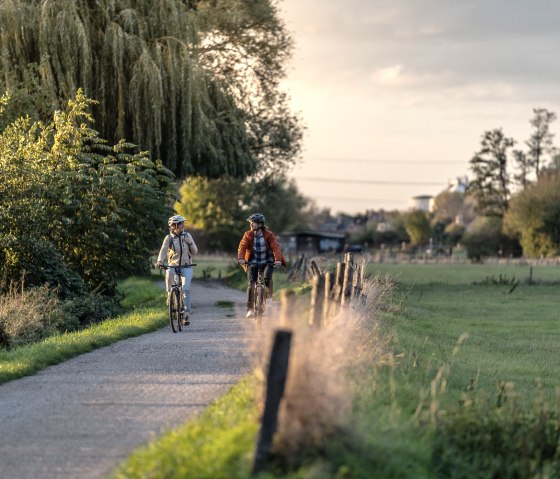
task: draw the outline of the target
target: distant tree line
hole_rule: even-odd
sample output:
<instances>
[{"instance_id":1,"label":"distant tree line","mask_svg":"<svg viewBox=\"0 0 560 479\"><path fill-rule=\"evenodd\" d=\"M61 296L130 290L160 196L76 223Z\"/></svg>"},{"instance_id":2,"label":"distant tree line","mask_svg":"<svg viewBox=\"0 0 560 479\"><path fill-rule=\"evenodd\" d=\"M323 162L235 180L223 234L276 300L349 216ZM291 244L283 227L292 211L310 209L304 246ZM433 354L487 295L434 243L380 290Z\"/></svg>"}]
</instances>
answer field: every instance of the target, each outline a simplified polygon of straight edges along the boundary
<instances>
[{"instance_id":1,"label":"distant tree line","mask_svg":"<svg viewBox=\"0 0 560 479\"><path fill-rule=\"evenodd\" d=\"M363 228L352 236L354 242L367 242L369 246L378 247L382 245L399 246L404 242L413 247L428 244L431 238L434 247L441 247L448 252L459 243L465 246L469 257L475 260L495 255L510 256L544 257L560 255L560 152L554 145L550 124L556 119L556 114L542 108L533 110L534 115L530 122L532 129L529 139L525 141L525 149L515 148L517 142L508 136L499 128L482 133L480 148L469 161L474 176L465 193L453 191L443 191L435 197L433 212L412 211L408 212L384 212L383 216L390 227L378 231L378 222L365 217L360 220Z\"/></svg>"},{"instance_id":2,"label":"distant tree line","mask_svg":"<svg viewBox=\"0 0 560 479\"><path fill-rule=\"evenodd\" d=\"M560 230L558 226L560 217L560 152L554 145L550 125L556 118L556 114L540 107L533 110L534 115L530 122L532 129L531 137L525 141L526 150L513 149L517 142L503 133L502 129L487 130L482 136L481 147L471 160L471 167L475 177L469 187L468 194L476 200L476 210L483 218L477 231L472 231L472 236L492 237L495 241L479 241L487 247L495 247L497 238L500 243L498 249L504 254L513 254L520 244L524 255L532 257L556 256L560 254Z\"/></svg>"}]
</instances>

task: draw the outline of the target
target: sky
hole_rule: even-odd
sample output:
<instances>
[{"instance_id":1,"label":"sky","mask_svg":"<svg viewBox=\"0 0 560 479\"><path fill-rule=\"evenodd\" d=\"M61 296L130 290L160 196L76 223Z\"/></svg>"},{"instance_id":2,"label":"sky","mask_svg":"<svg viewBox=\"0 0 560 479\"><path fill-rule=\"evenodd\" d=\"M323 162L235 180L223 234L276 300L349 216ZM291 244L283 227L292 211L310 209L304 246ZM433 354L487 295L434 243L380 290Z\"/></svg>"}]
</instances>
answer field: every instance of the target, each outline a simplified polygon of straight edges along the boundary
<instances>
[{"instance_id":1,"label":"sky","mask_svg":"<svg viewBox=\"0 0 560 479\"><path fill-rule=\"evenodd\" d=\"M499 128L517 141L516 148L523 149L531 133L530 121L534 108L545 108L560 115L560 63L556 54L560 40L560 1L548 0L279 0L279 11L296 45L283 86L290 96L292 110L299 114L305 129L302 157L290 173L303 194L335 212L355 214L370 209L407 210L409 198L420 195L436 195L446 188L450 179L471 174L469 161L479 148L484 131ZM551 128L559 144L560 119Z\"/></svg>"}]
</instances>

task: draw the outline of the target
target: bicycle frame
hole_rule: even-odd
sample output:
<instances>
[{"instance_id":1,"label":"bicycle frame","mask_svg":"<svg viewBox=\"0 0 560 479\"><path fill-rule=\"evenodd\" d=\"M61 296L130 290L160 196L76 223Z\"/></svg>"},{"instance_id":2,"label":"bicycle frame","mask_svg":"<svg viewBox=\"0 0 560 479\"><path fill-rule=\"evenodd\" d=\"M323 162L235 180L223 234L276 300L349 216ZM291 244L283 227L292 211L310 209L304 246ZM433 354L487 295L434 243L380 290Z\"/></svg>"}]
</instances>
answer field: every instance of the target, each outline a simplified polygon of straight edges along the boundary
<instances>
[{"instance_id":1,"label":"bicycle frame","mask_svg":"<svg viewBox=\"0 0 560 479\"><path fill-rule=\"evenodd\" d=\"M264 270L266 266L274 268L274 263L269 262L259 265L253 261L247 263L248 267L255 266L259 266L257 273L257 280L254 287L253 302L255 313L257 319L261 318L265 314L266 306L266 297L268 288L265 283L265 279Z\"/></svg>"},{"instance_id":2,"label":"bicycle frame","mask_svg":"<svg viewBox=\"0 0 560 479\"><path fill-rule=\"evenodd\" d=\"M181 288L181 268L187 268L195 266L197 264L190 264L188 265L179 265L177 266L163 265L162 269L168 270L170 269L174 270L174 272L171 286L171 290L169 293L169 306L170 322L173 332L176 333L182 330L184 315L184 306Z\"/></svg>"}]
</instances>

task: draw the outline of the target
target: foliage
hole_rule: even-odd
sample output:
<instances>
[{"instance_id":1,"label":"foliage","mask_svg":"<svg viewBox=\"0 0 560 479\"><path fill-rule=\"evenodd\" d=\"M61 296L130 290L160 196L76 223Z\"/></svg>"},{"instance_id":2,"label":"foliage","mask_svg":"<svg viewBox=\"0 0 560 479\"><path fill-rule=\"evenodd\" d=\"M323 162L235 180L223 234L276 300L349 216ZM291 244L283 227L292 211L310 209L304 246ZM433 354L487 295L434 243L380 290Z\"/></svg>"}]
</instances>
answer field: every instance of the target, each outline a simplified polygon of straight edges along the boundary
<instances>
[{"instance_id":1,"label":"foliage","mask_svg":"<svg viewBox=\"0 0 560 479\"><path fill-rule=\"evenodd\" d=\"M57 333L74 331L107 318L121 310L116 301L88 293L77 296L71 299L61 300L55 291L46 286L40 286L19 291L13 289L6 294L0 296L0 348L11 349L24 345L34 343Z\"/></svg>"},{"instance_id":2,"label":"foliage","mask_svg":"<svg viewBox=\"0 0 560 479\"><path fill-rule=\"evenodd\" d=\"M232 177L225 177L217 179L210 179L192 176L183 182L180 189L181 201L175 204L176 211L187 218L187 222L197 230L197 236L209 250L235 251L243 233L248 227L246 219L253 212L263 212L267 219L267 226L277 233L304 226L307 222L303 210L308 202L298 191L293 181L289 181L282 175L266 175L259 180L253 179L246 182Z\"/></svg>"},{"instance_id":3,"label":"foliage","mask_svg":"<svg viewBox=\"0 0 560 479\"><path fill-rule=\"evenodd\" d=\"M135 146L122 141L111 147L88 124L92 119L87 110L93 103L79 90L75 99L69 101L67 109L56 113L52 122L45 124L22 118L8 126L0 135L0 168L3 178L0 188L0 290L6 291L11 283L22 280L27 285L47 283L59 289L62 296L83 294L85 281L88 288L112 296L115 292L115 279L121 275L146 270L149 254L161 238L161 219L168 214L173 175L159 162L152 162L146 153L134 153Z\"/></svg>"},{"instance_id":4,"label":"foliage","mask_svg":"<svg viewBox=\"0 0 560 479\"><path fill-rule=\"evenodd\" d=\"M560 254L560 176L555 172L542 173L537 182L536 182L514 196L505 219L506 230L511 234L520 236L520 242L523 248L524 255L531 257L554 256Z\"/></svg>"},{"instance_id":5,"label":"foliage","mask_svg":"<svg viewBox=\"0 0 560 479\"><path fill-rule=\"evenodd\" d=\"M449 223L444 230L444 236L447 244L451 245L455 245L461 241L465 231L465 226L461 224L455 223Z\"/></svg>"},{"instance_id":6,"label":"foliage","mask_svg":"<svg viewBox=\"0 0 560 479\"><path fill-rule=\"evenodd\" d=\"M211 180L201 177L190 177L182 183L180 190L181 200L175 204L176 211L187 219L187 225L192 225L197 232L195 240L210 250L234 250L241 237L242 232L245 226L245 218L248 214L242 207L242 201L245 185L241 181L228 177Z\"/></svg>"},{"instance_id":7,"label":"foliage","mask_svg":"<svg viewBox=\"0 0 560 479\"><path fill-rule=\"evenodd\" d=\"M508 207L510 195L510 179L507 169L508 151L515 143L513 139L506 137L501 129L495 129L482 133L481 148L470 160L471 168L475 176L468 189L468 194L472 195L477 201L477 210L485 216L496 216L502 218Z\"/></svg>"},{"instance_id":8,"label":"foliage","mask_svg":"<svg viewBox=\"0 0 560 479\"><path fill-rule=\"evenodd\" d=\"M496 217L478 217L468 228L466 232L462 237L462 241L466 248L468 258L476 261L480 261L484 258L496 256L501 257L520 257L522 252L519 242L515 237L505 234L502 230L503 221Z\"/></svg>"},{"instance_id":9,"label":"foliage","mask_svg":"<svg viewBox=\"0 0 560 479\"><path fill-rule=\"evenodd\" d=\"M444 190L437 195L434 199L434 206L432 224L440 222L445 224L446 226L460 218L464 224L468 224L474 219L475 215L474 211L475 205L471 197L459 192L455 192Z\"/></svg>"},{"instance_id":10,"label":"foliage","mask_svg":"<svg viewBox=\"0 0 560 479\"><path fill-rule=\"evenodd\" d=\"M52 2L37 0L12 0L0 3L0 62L1 66L0 87L18 92L17 117L27 114L40 114L43 121L81 86L90 97L100 101L93 114L103 137L116 144L125 137L149 150L179 177L194 174L216 178L225 175L243 177L256 171L257 167L282 169L293 161L299 150L302 135L297 118L289 111L287 98L278 87L293 44L279 16L274 0L170 0L112 1L63 0Z\"/></svg>"},{"instance_id":11,"label":"foliage","mask_svg":"<svg viewBox=\"0 0 560 479\"><path fill-rule=\"evenodd\" d=\"M550 125L556 118L556 114L543 108L533 109L534 116L530 121L531 126L535 129L526 143L528 150L526 157L526 166L534 171L537 180L541 173L543 165L543 158L545 153L553 151L553 135L550 131Z\"/></svg>"},{"instance_id":12,"label":"foliage","mask_svg":"<svg viewBox=\"0 0 560 479\"><path fill-rule=\"evenodd\" d=\"M429 238L431 230L429 221L425 213L419 210L416 210L405 214L405 227L408 234L413 245L426 244Z\"/></svg>"},{"instance_id":13,"label":"foliage","mask_svg":"<svg viewBox=\"0 0 560 479\"><path fill-rule=\"evenodd\" d=\"M466 407L442 417L437 429L432 459L435 470L439 477L453 479L483 479L491 477L510 478L527 478L558 477L560 473L560 445L558 439L560 428L560 420L556 413L550 411L546 405L537 403L532 411L524 411L510 405L493 407L472 403Z\"/></svg>"}]
</instances>

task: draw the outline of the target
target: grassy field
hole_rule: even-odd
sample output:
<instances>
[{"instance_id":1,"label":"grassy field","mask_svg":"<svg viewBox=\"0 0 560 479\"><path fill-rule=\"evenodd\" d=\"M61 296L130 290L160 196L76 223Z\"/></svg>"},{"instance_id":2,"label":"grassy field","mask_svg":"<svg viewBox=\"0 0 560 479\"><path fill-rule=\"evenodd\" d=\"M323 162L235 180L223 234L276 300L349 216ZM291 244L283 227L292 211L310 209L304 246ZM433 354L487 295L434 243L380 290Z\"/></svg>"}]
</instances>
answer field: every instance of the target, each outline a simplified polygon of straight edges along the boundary
<instances>
[{"instance_id":1,"label":"grassy field","mask_svg":"<svg viewBox=\"0 0 560 479\"><path fill-rule=\"evenodd\" d=\"M375 265L370 266L369 274L387 276L396 281L392 297L380 319L383 338L389 342L394 360L380 365L373 364L357 378L353 413L346 430L340 430L319 450L292 460L291 465L262 477L319 478L506 478L537 477L542 479L560 477L560 458L558 409L560 374L558 312L560 267L533 267L531 285L527 284L529 266L447 265ZM162 477L250 477L250 465L256 427L246 416L239 420L240 410L254 415L254 406L244 390L246 400L242 409L219 409L219 426L205 418L186 425L174 438L157 441L138 452L118 470L116 477L142 477L147 470L153 478ZM173 452L183 440L203 444L211 450L212 467ZM236 436L235 444L223 444L221 429L227 423ZM220 404L234 403L241 391L235 390L222 398ZM170 473L169 463L181 473Z\"/></svg>"},{"instance_id":2,"label":"grassy field","mask_svg":"<svg viewBox=\"0 0 560 479\"><path fill-rule=\"evenodd\" d=\"M505 278L519 280L524 283L532 273L532 281L537 282L560 282L560 266L539 266L519 265L494 265L465 263L461 264L438 264L434 263L402 264L375 263L368 266L368 275L389 275L405 285L430 284L438 285L442 284L457 285L465 285L482 282L486 278L492 278L499 279L500 275Z\"/></svg>"}]
</instances>

